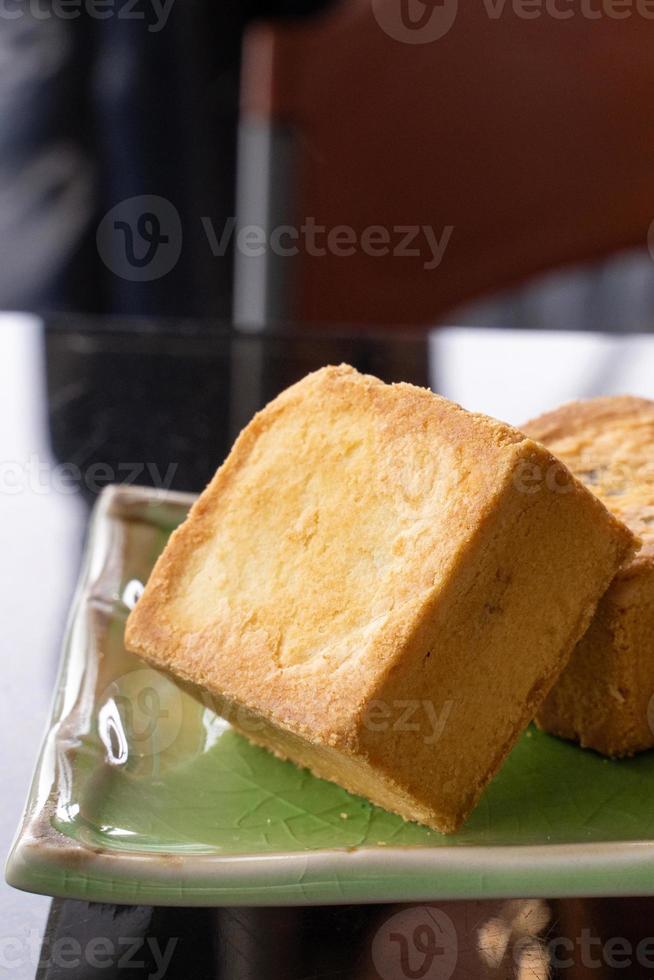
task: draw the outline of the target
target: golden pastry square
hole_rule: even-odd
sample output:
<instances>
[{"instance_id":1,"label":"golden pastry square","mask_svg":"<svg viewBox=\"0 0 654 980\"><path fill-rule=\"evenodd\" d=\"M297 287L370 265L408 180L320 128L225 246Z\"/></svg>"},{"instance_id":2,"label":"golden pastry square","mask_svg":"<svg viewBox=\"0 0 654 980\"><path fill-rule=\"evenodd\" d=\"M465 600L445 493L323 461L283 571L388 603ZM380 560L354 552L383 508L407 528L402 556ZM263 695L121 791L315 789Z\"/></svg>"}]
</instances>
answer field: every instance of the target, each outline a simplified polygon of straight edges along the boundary
<instances>
[{"instance_id":1,"label":"golden pastry square","mask_svg":"<svg viewBox=\"0 0 654 980\"><path fill-rule=\"evenodd\" d=\"M344 365L314 372L276 398L242 431L229 456L161 556L127 626L127 646L146 660L213 694L221 710L249 739L394 812L446 832L458 828L545 696L589 622L597 602L632 544L632 535L544 449L507 425L466 411L427 390L404 384L390 386Z\"/></svg>"},{"instance_id":2,"label":"golden pastry square","mask_svg":"<svg viewBox=\"0 0 654 980\"><path fill-rule=\"evenodd\" d=\"M620 395L570 403L527 424L526 431L553 450L604 503L643 540L642 549L620 569L598 607L597 613L560 679L539 713L538 722L544 729L611 756L623 756L654 747L654 401Z\"/></svg>"}]
</instances>

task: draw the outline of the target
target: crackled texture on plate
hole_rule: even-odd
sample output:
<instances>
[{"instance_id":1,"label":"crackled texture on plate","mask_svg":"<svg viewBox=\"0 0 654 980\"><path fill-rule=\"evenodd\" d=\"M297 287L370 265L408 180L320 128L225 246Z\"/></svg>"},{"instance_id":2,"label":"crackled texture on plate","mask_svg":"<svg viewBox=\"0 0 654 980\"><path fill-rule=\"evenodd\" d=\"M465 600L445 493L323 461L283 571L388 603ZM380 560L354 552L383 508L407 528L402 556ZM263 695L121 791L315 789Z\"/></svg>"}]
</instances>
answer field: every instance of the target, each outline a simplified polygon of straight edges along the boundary
<instances>
[{"instance_id":1,"label":"crackled texture on plate","mask_svg":"<svg viewBox=\"0 0 654 980\"><path fill-rule=\"evenodd\" d=\"M283 393L253 419L163 555L127 625L127 645L145 659L216 695L220 711L240 709L232 723L251 740L406 817L447 832L459 827L546 694L589 621L597 601L633 542L630 533L568 473L566 492L525 493L520 481L521 466L557 466L551 454L509 426L463 409L429 391L404 384L390 386L345 366L320 370Z\"/></svg>"},{"instance_id":2,"label":"crackled texture on plate","mask_svg":"<svg viewBox=\"0 0 654 980\"><path fill-rule=\"evenodd\" d=\"M578 646L569 665L539 713L538 720L544 729L616 758L654 747L654 401L621 395L570 403L527 424L524 429L555 452L610 510L642 538L643 548L630 560L624 563L600 604L590 628Z\"/></svg>"}]
</instances>

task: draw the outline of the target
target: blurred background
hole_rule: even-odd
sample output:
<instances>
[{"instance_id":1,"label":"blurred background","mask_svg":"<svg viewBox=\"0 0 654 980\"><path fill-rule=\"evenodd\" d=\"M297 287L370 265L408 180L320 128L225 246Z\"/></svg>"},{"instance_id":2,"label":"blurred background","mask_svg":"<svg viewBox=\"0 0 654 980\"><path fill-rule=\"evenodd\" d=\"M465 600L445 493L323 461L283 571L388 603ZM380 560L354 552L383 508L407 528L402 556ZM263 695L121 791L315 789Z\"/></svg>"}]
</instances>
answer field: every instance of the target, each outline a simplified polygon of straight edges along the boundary
<instances>
[{"instance_id":1,"label":"blurred background","mask_svg":"<svg viewBox=\"0 0 654 980\"><path fill-rule=\"evenodd\" d=\"M111 0L0 0L0 312L0 380L0 574L6 658L0 704L6 746L0 838L4 853L17 826L56 678L62 636L93 500L108 482L135 482L182 490L200 491L251 414L287 384L325 363L346 360L389 381L409 380L516 424L569 398L626 392L654 397L654 307L654 0ZM89 978L38 960L41 939L139 930L186 936L170 978L383 976L370 962L371 937L392 908L190 912L55 902L11 890L0 883L0 977ZM448 912L468 944L465 976L598 978L651 976L653 899L448 904ZM645 956L628 964L585 954L581 938L648 944ZM561 941L575 952L563 966L550 955ZM35 955L23 954L36 936Z\"/></svg>"},{"instance_id":2,"label":"blurred background","mask_svg":"<svg viewBox=\"0 0 654 980\"><path fill-rule=\"evenodd\" d=\"M226 0L4 0L0 17L0 309L222 318L257 328L279 321L307 324L455 324L646 331L654 324L654 266L647 241L654 212L654 130L652 123L654 8L648 0L422 0Z\"/></svg>"}]
</instances>

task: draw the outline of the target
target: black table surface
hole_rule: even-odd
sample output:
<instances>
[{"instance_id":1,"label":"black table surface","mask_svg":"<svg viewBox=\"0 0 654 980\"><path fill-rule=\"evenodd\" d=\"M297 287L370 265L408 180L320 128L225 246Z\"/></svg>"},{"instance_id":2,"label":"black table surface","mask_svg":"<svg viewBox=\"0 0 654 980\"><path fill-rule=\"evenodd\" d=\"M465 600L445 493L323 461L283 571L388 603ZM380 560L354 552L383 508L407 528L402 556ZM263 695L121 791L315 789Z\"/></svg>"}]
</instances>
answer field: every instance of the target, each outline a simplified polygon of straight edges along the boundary
<instances>
[{"instance_id":1,"label":"black table surface","mask_svg":"<svg viewBox=\"0 0 654 980\"><path fill-rule=\"evenodd\" d=\"M654 336L458 329L419 334L398 329L384 333L291 327L265 333L238 331L221 324L171 321L56 319L7 314L0 316L0 605L4 642L0 711L3 787L0 830L5 855L18 824L49 709L65 621L79 565L90 507L99 490L110 482L135 482L197 492L204 486L253 412L289 383L324 364L345 361L389 381L405 380L429 386L464 405L517 423L569 398L627 392L654 398ZM0 883L0 977L210 977L267 978L351 977L544 976L543 949L550 953L552 976L613 976L615 969L631 977L654 975L654 938L649 959L645 942L654 932L654 901L641 899L512 903L433 903L455 923L460 953L452 970L444 961L408 960L400 972L373 954L373 939L397 908L159 910L59 902L13 890ZM479 954L480 935L495 952ZM542 972L526 973L528 961Z\"/></svg>"}]
</instances>

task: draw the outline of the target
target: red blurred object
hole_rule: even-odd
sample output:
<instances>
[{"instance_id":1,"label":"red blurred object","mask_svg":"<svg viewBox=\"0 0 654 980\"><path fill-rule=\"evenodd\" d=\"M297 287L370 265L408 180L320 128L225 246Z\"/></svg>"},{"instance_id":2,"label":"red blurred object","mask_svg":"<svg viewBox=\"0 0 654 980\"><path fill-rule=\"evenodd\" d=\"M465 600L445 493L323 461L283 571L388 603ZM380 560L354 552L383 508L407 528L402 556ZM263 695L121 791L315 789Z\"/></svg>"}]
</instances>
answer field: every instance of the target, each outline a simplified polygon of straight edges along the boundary
<instances>
[{"instance_id":1,"label":"red blurred object","mask_svg":"<svg viewBox=\"0 0 654 980\"><path fill-rule=\"evenodd\" d=\"M351 254L310 255L302 246L285 289L284 315L300 321L383 323L430 323L458 303L511 284L541 270L597 258L624 247L645 246L654 208L654 128L651 123L654 82L654 21L642 13L647 4L611 3L607 0L559 0L558 6L491 0L456 5L456 0L425 4L420 0L348 0L309 24L252 28L245 42L243 119L266 121L292 134L291 203L288 220L299 227L310 216L318 226L352 228L357 242ZM361 235L373 225L386 229L397 254L371 255L361 247ZM412 31L429 30L429 17L450 17L451 25L440 38L423 43L405 43ZM397 255L401 225L420 229L408 247L419 248L419 255ZM427 225L442 245L450 234L441 262L433 268L434 252L421 230Z\"/></svg>"}]
</instances>

